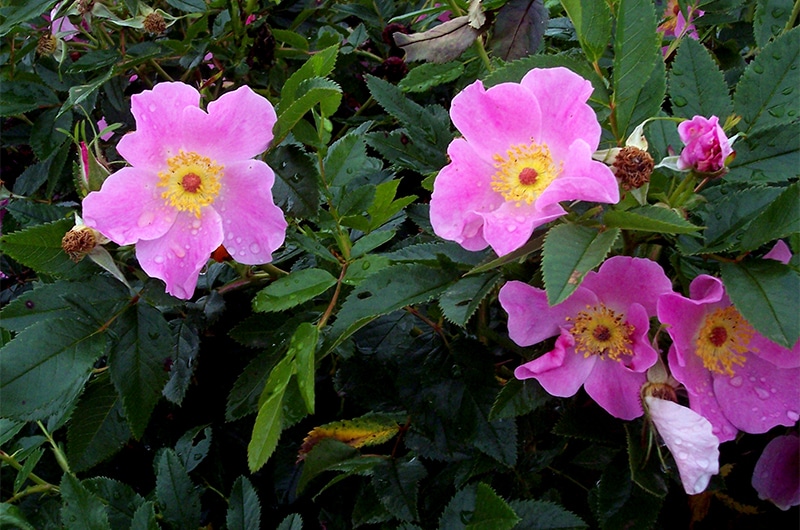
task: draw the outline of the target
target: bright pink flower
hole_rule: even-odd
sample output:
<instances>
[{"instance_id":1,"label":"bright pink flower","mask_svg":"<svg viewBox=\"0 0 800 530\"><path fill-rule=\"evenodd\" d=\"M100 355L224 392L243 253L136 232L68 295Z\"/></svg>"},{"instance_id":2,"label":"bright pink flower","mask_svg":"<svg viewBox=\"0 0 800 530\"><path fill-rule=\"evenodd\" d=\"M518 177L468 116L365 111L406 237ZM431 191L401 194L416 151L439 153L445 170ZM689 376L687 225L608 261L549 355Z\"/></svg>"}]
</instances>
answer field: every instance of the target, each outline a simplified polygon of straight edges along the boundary
<instances>
[{"instance_id":1,"label":"bright pink flower","mask_svg":"<svg viewBox=\"0 0 800 530\"><path fill-rule=\"evenodd\" d=\"M658 296L671 290L671 283L657 263L645 259L617 256L607 260L597 272L589 272L582 283L566 301L550 307L544 291L517 281L508 282L500 290L499 301L508 314L509 337L520 346L533 345L558 334L554 349L548 353L518 367L514 374L519 379L535 378L550 394L561 397L573 396L583 385L588 394L602 407L615 417L627 420L643 415L639 391L646 380L645 371L657 361L657 354L648 340L649 318L655 315Z\"/></svg>"},{"instance_id":2,"label":"bright pink flower","mask_svg":"<svg viewBox=\"0 0 800 530\"><path fill-rule=\"evenodd\" d=\"M668 360L672 375L687 388L691 408L708 419L714 427L714 434L723 442L734 438L738 429L750 433L763 433L778 425L792 426L800 417L800 340L790 350L778 345L764 337L748 323L731 303L720 280L707 275L699 275L690 284L690 299L674 292L666 294L658 300L658 318L665 324L673 341Z\"/></svg>"},{"instance_id":3,"label":"bright pink flower","mask_svg":"<svg viewBox=\"0 0 800 530\"><path fill-rule=\"evenodd\" d=\"M264 151L272 139L272 128L277 118L270 102L245 86L225 94L202 110L199 106L200 94L191 86L178 82L157 84L153 89L132 96L132 111L138 128L120 140L116 150L132 165L116 172L107 179L99 192L90 193L83 201L84 222L120 245L136 244L136 255L145 273L165 281L169 293L184 299L192 297L200 271L213 251L222 243L234 259L244 264L262 264L270 261L272 252L282 244L285 236L286 222L280 209L274 204L271 189L274 179L273 171L263 162L252 158Z\"/></svg>"},{"instance_id":4,"label":"bright pink flower","mask_svg":"<svg viewBox=\"0 0 800 530\"><path fill-rule=\"evenodd\" d=\"M796 435L792 434L777 437L770 441L765 448L755 467L752 479L752 485L758 493L760 499L772 501L778 508L785 511L792 507L800 504L800 438Z\"/></svg>"},{"instance_id":5,"label":"bright pink flower","mask_svg":"<svg viewBox=\"0 0 800 530\"><path fill-rule=\"evenodd\" d=\"M453 122L463 136L452 141L447 151L451 162L441 170L435 182L430 205L430 217L435 233L442 238L455 241L468 250L480 250L489 245L501 256L524 245L535 228L565 214L559 202L580 200L615 204L619 199L618 185L612 171L603 163L591 159L598 146L601 130L595 113L586 102L593 91L591 83L565 68L532 69L519 83L503 83L488 89L478 80L454 97L450 112Z\"/></svg>"},{"instance_id":6,"label":"bright pink flower","mask_svg":"<svg viewBox=\"0 0 800 530\"><path fill-rule=\"evenodd\" d=\"M60 2L54 6L50 13L51 25L51 32L54 37L66 40L72 40L81 31L74 25L73 25L67 16L57 17L56 16L61 8L62 2Z\"/></svg>"},{"instance_id":7,"label":"bright pink flower","mask_svg":"<svg viewBox=\"0 0 800 530\"><path fill-rule=\"evenodd\" d=\"M719 441L712 432L712 425L708 420L690 409L672 401L662 399L652 396L644 397L649 416L667 447L673 455L682 483L687 494L694 495L701 493L706 489L711 477L719 472Z\"/></svg>"},{"instance_id":8,"label":"bright pink flower","mask_svg":"<svg viewBox=\"0 0 800 530\"><path fill-rule=\"evenodd\" d=\"M696 29L692 22L696 19L703 16L705 12L692 5L686 8L689 17L688 21L682 12L678 4L677 0L670 0L664 14L664 22L658 27L658 31L669 37L679 38L686 35L695 40L700 39Z\"/></svg>"},{"instance_id":9,"label":"bright pink flower","mask_svg":"<svg viewBox=\"0 0 800 530\"><path fill-rule=\"evenodd\" d=\"M712 116L709 120L701 116L695 116L690 120L681 122L678 126L678 131L681 139L685 146L680 155L677 164L679 170L693 169L702 173L714 173L724 169L727 158L734 152L731 146L732 141L728 139L723 130L719 125L717 116Z\"/></svg>"},{"instance_id":10,"label":"bright pink flower","mask_svg":"<svg viewBox=\"0 0 800 530\"><path fill-rule=\"evenodd\" d=\"M98 132L101 132L108 127L108 123L106 122L105 117L101 117L101 118L97 123ZM108 132L103 134L100 134L100 138L104 141L108 141L113 136L114 132Z\"/></svg>"}]
</instances>

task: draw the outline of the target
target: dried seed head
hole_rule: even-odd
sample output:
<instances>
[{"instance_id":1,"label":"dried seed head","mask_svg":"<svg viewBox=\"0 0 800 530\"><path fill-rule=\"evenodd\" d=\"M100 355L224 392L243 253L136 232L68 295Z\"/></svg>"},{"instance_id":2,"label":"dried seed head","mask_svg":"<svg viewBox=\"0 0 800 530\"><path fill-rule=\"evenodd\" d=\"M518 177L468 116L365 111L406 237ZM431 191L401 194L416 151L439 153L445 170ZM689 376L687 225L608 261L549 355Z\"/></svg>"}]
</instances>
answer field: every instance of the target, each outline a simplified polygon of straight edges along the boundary
<instances>
[{"instance_id":1,"label":"dried seed head","mask_svg":"<svg viewBox=\"0 0 800 530\"><path fill-rule=\"evenodd\" d=\"M626 191L639 188L649 182L652 173L654 168L654 161L651 155L638 147L628 146L622 148L616 157L612 165L612 170L621 183L622 188Z\"/></svg>"}]
</instances>

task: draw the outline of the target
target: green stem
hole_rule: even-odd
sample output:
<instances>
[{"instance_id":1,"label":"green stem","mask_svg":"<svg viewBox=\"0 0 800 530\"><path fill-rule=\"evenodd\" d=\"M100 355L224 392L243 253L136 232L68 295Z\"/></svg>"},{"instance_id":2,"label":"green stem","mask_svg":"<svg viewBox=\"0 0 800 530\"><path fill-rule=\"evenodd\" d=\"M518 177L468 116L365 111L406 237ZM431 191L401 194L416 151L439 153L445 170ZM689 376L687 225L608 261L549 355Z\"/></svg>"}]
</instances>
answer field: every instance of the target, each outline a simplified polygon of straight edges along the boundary
<instances>
[{"instance_id":1,"label":"green stem","mask_svg":"<svg viewBox=\"0 0 800 530\"><path fill-rule=\"evenodd\" d=\"M26 496L37 493L45 493L52 492L57 493L60 491L58 487L54 485L48 483L46 484L38 485L29 487L24 490L19 492L5 501L3 502L8 504L12 504L18 500Z\"/></svg>"},{"instance_id":2,"label":"green stem","mask_svg":"<svg viewBox=\"0 0 800 530\"><path fill-rule=\"evenodd\" d=\"M8 454L1 450L0 451L0 461L9 465L19 471L23 467L13 456ZM48 482L42 479L37 475L31 472L28 476L33 482L40 486L46 486L53 487Z\"/></svg>"},{"instance_id":3,"label":"green stem","mask_svg":"<svg viewBox=\"0 0 800 530\"><path fill-rule=\"evenodd\" d=\"M163 69L155 60L152 59L148 61L156 70L159 74L163 76L167 81L174 81L170 75L165 71Z\"/></svg>"},{"instance_id":4,"label":"green stem","mask_svg":"<svg viewBox=\"0 0 800 530\"><path fill-rule=\"evenodd\" d=\"M63 471L67 473L71 473L68 461L60 446L56 443L52 436L41 422L37 420L37 424L50 444L57 462Z\"/></svg>"},{"instance_id":5,"label":"green stem","mask_svg":"<svg viewBox=\"0 0 800 530\"><path fill-rule=\"evenodd\" d=\"M795 21L800 14L800 0L796 0L793 7L792 12L783 30L783 33L787 32L791 30L793 26Z\"/></svg>"},{"instance_id":6,"label":"green stem","mask_svg":"<svg viewBox=\"0 0 800 530\"><path fill-rule=\"evenodd\" d=\"M492 65L489 57L482 40L479 35L475 42L476 50L479 56L482 60L485 66L489 72L494 72L494 66Z\"/></svg>"}]
</instances>

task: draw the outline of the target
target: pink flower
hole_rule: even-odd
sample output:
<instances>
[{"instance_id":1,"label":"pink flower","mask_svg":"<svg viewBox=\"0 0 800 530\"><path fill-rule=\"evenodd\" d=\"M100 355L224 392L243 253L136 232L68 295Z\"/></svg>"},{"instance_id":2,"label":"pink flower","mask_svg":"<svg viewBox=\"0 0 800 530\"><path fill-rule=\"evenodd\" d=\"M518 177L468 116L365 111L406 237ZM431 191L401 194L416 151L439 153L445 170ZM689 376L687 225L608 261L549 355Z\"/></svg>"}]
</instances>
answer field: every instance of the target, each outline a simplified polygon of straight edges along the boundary
<instances>
[{"instance_id":1,"label":"pink flower","mask_svg":"<svg viewBox=\"0 0 800 530\"><path fill-rule=\"evenodd\" d=\"M105 117L101 117L101 119L96 124L99 132L101 132L108 127L108 123L106 122ZM100 138L104 141L108 141L114 135L113 131L111 132L107 132L103 134L100 134Z\"/></svg>"},{"instance_id":2,"label":"pink flower","mask_svg":"<svg viewBox=\"0 0 800 530\"><path fill-rule=\"evenodd\" d=\"M50 13L51 25L51 32L54 37L63 39L64 40L71 40L80 32L78 28L72 24L67 16L57 17L56 16L61 8L62 2L60 2L54 6Z\"/></svg>"},{"instance_id":3,"label":"pink flower","mask_svg":"<svg viewBox=\"0 0 800 530\"><path fill-rule=\"evenodd\" d=\"M694 40L698 40L699 38L696 28L692 23L695 19L703 16L705 12L692 5L686 8L689 17L688 21L681 10L677 0L670 0L664 14L664 22L658 27L658 31L667 36L678 38L687 35Z\"/></svg>"},{"instance_id":4,"label":"pink flower","mask_svg":"<svg viewBox=\"0 0 800 530\"><path fill-rule=\"evenodd\" d=\"M555 306L548 306L545 291L517 281L508 282L500 290L499 299L508 316L509 337L521 346L530 346L558 334L554 349L542 356L520 366L514 372L518 379L535 378L552 395L566 397L574 395L583 384L586 391L598 404L615 417L627 420L643 415L639 391L646 380L645 371L657 361L657 353L648 341L649 318L655 314L658 296L671 290L671 283L657 263L645 259L617 256L607 260L597 272L589 272L583 282L567 300Z\"/></svg>"},{"instance_id":5,"label":"pink flower","mask_svg":"<svg viewBox=\"0 0 800 530\"><path fill-rule=\"evenodd\" d=\"M778 508L785 511L792 507L800 504L800 438L796 435L792 434L777 437L770 441L765 448L755 467L752 479L752 485L758 493L760 499L772 501Z\"/></svg>"},{"instance_id":6,"label":"pink flower","mask_svg":"<svg viewBox=\"0 0 800 530\"><path fill-rule=\"evenodd\" d=\"M503 83L488 89L478 80L454 97L450 112L453 122L463 136L452 141L447 151L451 162L441 170L435 182L430 205L430 217L435 233L442 238L455 241L468 250L480 250L489 245L501 256L524 245L535 228L565 214L558 202L578 200L615 203L619 200L618 186L612 171L604 164L591 159L598 146L601 129L594 112L586 102L593 90L591 83L565 68L532 69L519 83Z\"/></svg>"},{"instance_id":7,"label":"pink flower","mask_svg":"<svg viewBox=\"0 0 800 530\"><path fill-rule=\"evenodd\" d=\"M714 434L723 442L734 438L738 429L750 433L764 433L776 425L792 426L800 416L800 340L790 350L778 345L759 334L741 315L731 303L720 280L707 275L699 275L690 284L690 299L676 293L665 294L658 300L658 316L674 341L668 357L671 374L687 388L691 408L709 420L714 428Z\"/></svg>"},{"instance_id":8,"label":"pink flower","mask_svg":"<svg viewBox=\"0 0 800 530\"><path fill-rule=\"evenodd\" d=\"M199 107L200 95L191 85L177 83L163 83L132 97L132 110L138 129L120 139L117 150L131 165L112 174L104 183L100 191L91 193L83 201L84 222L120 245L136 244L136 255L145 273L165 281L169 293L184 299L192 297L200 271L213 251L223 242L232 257L243 264L259 264L271 261L271 253L284 242L286 223L282 212L273 202L271 187L274 181L273 171L263 162L252 158L264 151L272 139L272 129L277 116L270 102L247 87L224 94L204 111Z\"/></svg>"},{"instance_id":9,"label":"pink flower","mask_svg":"<svg viewBox=\"0 0 800 530\"><path fill-rule=\"evenodd\" d=\"M673 455L682 483L687 494L694 495L701 493L706 489L711 477L719 472L719 441L712 431L712 426L709 421L689 408L682 406L675 402L651 396L644 397L649 416L667 447Z\"/></svg>"},{"instance_id":10,"label":"pink flower","mask_svg":"<svg viewBox=\"0 0 800 530\"><path fill-rule=\"evenodd\" d=\"M726 161L734 152L731 146L732 141L728 139L723 130L718 124L718 117L712 116L709 120L701 116L695 116L690 120L681 122L678 126L678 131L681 139L685 146L680 154L677 164L679 170L693 169L702 173L715 173L721 171L725 166Z\"/></svg>"}]
</instances>

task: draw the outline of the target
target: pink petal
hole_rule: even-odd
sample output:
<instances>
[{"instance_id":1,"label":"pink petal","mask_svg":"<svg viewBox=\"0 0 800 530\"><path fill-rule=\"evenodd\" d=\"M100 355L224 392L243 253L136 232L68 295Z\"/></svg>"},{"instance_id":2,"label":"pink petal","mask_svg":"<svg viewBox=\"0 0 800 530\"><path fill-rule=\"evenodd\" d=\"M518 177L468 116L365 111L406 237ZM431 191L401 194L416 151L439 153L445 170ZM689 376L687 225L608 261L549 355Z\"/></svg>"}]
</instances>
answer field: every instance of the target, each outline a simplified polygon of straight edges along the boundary
<instances>
[{"instance_id":1,"label":"pink petal","mask_svg":"<svg viewBox=\"0 0 800 530\"><path fill-rule=\"evenodd\" d=\"M540 210L533 205L505 202L496 209L482 215L484 220L483 237L500 257L505 255L523 246L530 238L535 228L562 216L566 213L560 205L554 204Z\"/></svg>"},{"instance_id":2,"label":"pink petal","mask_svg":"<svg viewBox=\"0 0 800 530\"><path fill-rule=\"evenodd\" d=\"M752 479L752 485L758 493L760 499L771 501L783 511L800 504L800 450L800 438L794 434L776 437L768 443L756 464Z\"/></svg>"},{"instance_id":3,"label":"pink petal","mask_svg":"<svg viewBox=\"0 0 800 530\"><path fill-rule=\"evenodd\" d=\"M527 73L520 84L532 92L541 105L542 121L541 139L547 144L556 159L566 159L566 151L577 137L588 143L590 153L597 150L601 133L601 128L594 111L586 102L594 90L591 83L572 71L562 67L534 69Z\"/></svg>"},{"instance_id":4,"label":"pink petal","mask_svg":"<svg viewBox=\"0 0 800 530\"><path fill-rule=\"evenodd\" d=\"M154 85L153 89L131 96L131 110L136 121L136 130L123 136L117 146L118 153L133 166L159 171L165 168L167 159L178 154L179 150L185 148L180 133L184 123L184 111L188 108L199 108L200 94L192 86L178 82L165 82Z\"/></svg>"},{"instance_id":5,"label":"pink petal","mask_svg":"<svg viewBox=\"0 0 800 530\"><path fill-rule=\"evenodd\" d=\"M773 364L779 368L795 368L800 367L800 341L799 339L791 349L785 348L756 333L752 338L749 345L752 352L760 358Z\"/></svg>"},{"instance_id":6,"label":"pink petal","mask_svg":"<svg viewBox=\"0 0 800 530\"><path fill-rule=\"evenodd\" d=\"M711 477L719 472L719 441L712 431L712 426L707 420L690 409L673 402L646 395L645 400L649 414L659 434L674 457L682 483L687 494L695 495L705 491Z\"/></svg>"},{"instance_id":7,"label":"pink petal","mask_svg":"<svg viewBox=\"0 0 800 530\"><path fill-rule=\"evenodd\" d=\"M742 431L750 433L763 433L778 425L793 426L800 418L800 368L788 369L780 369L752 354L748 354L744 365L736 368L734 377L723 374L713 374L714 382L714 390L722 410L729 421Z\"/></svg>"},{"instance_id":8,"label":"pink petal","mask_svg":"<svg viewBox=\"0 0 800 530\"><path fill-rule=\"evenodd\" d=\"M495 167L478 157L470 145L463 139L456 139L448 146L448 152L451 162L440 171L434 183L434 189L430 203L430 220L436 234L445 239L457 242L469 250L481 250L489 244L483 239L483 218L477 213L492 211L505 201L501 195L491 189L490 182Z\"/></svg>"},{"instance_id":9,"label":"pink petal","mask_svg":"<svg viewBox=\"0 0 800 530\"><path fill-rule=\"evenodd\" d=\"M631 347L633 351L633 355L628 359L621 359L627 368L635 372L644 372L658 361L658 354L651 344L649 338L650 321L646 310L641 304L633 303L626 308L623 312L625 315L627 323L633 326L634 330L631 337L632 341Z\"/></svg>"},{"instance_id":10,"label":"pink petal","mask_svg":"<svg viewBox=\"0 0 800 530\"><path fill-rule=\"evenodd\" d=\"M782 240L778 240L773 247L768 253L763 256L764 259L770 259L778 261L785 264L788 264L792 257L792 253L790 249L786 243Z\"/></svg>"},{"instance_id":11,"label":"pink petal","mask_svg":"<svg viewBox=\"0 0 800 530\"><path fill-rule=\"evenodd\" d=\"M566 317L575 315L583 307L596 305L597 301L596 297L589 291L580 287L563 303L550 307L544 291L518 281L509 281L501 287L498 297L501 305L508 314L508 324L509 336L513 341L521 346L529 346L540 342L548 338L559 334L561 329L567 322Z\"/></svg>"},{"instance_id":12,"label":"pink petal","mask_svg":"<svg viewBox=\"0 0 800 530\"><path fill-rule=\"evenodd\" d=\"M246 264L263 264L271 261L273 252L283 244L287 225L282 211L274 204L271 188L274 182L274 172L263 162L256 159L227 165L221 183L222 188L214 206L222 218L225 234L224 246L232 257L238 262Z\"/></svg>"},{"instance_id":13,"label":"pink petal","mask_svg":"<svg viewBox=\"0 0 800 530\"><path fill-rule=\"evenodd\" d=\"M182 122L183 140L186 149L200 153L224 165L230 162L249 159L264 152L273 138L272 130L277 120L275 110L269 101L245 85L235 90L224 94L216 100L208 104L207 112L195 107L185 109Z\"/></svg>"},{"instance_id":14,"label":"pink petal","mask_svg":"<svg viewBox=\"0 0 800 530\"><path fill-rule=\"evenodd\" d=\"M521 379L536 378L547 392L554 396L561 397L568 397L576 394L599 361L597 356L585 357L574 352L574 341L568 332L563 331L556 341L554 349L550 352L538 358L517 367L514 373L516 378Z\"/></svg>"},{"instance_id":15,"label":"pink petal","mask_svg":"<svg viewBox=\"0 0 800 530\"><path fill-rule=\"evenodd\" d=\"M677 351L677 355L681 365L686 365L686 356L695 356L695 338L707 315L714 308L702 302L686 298L677 293L671 292L661 295L657 302L657 314L660 321L667 326L666 330L672 339Z\"/></svg>"},{"instance_id":16,"label":"pink petal","mask_svg":"<svg viewBox=\"0 0 800 530\"><path fill-rule=\"evenodd\" d=\"M672 284L662 268L657 262L647 259L622 256L615 256L606 260L600 267L597 272L589 272L581 285L593 291L609 307L616 308L620 311L634 303L640 304L645 308L648 318L655 315L658 298L663 294L672 292Z\"/></svg>"},{"instance_id":17,"label":"pink petal","mask_svg":"<svg viewBox=\"0 0 800 530\"><path fill-rule=\"evenodd\" d=\"M83 201L83 217L86 225L94 228L116 243L122 245L132 244L140 240L150 240L162 237L170 228L175 220L175 210L166 204L157 185L158 176L151 171L130 167L126 167L109 176L104 182L99 192L90 192Z\"/></svg>"},{"instance_id":18,"label":"pink petal","mask_svg":"<svg viewBox=\"0 0 800 530\"><path fill-rule=\"evenodd\" d=\"M613 416L625 420L630 420L638 417L643 414L640 395L640 389L646 382L646 374L634 372L626 368L620 361L592 356L597 359L592 372L587 376L584 386L587 393L603 408Z\"/></svg>"},{"instance_id":19,"label":"pink petal","mask_svg":"<svg viewBox=\"0 0 800 530\"><path fill-rule=\"evenodd\" d=\"M517 144L529 145L533 141L540 142L541 114L539 103L528 90L516 83L502 83L486 90L480 81L476 81L467 87L453 99L450 112L453 123L481 158L492 164L494 155L504 156L511 146Z\"/></svg>"},{"instance_id":20,"label":"pink petal","mask_svg":"<svg viewBox=\"0 0 800 530\"><path fill-rule=\"evenodd\" d=\"M585 141L578 139L571 144L565 159L564 171L542 193L536 201L536 206L541 209L548 205L563 201L581 200L591 202L615 203L619 202L619 186L616 179L607 165L590 159L593 152Z\"/></svg>"},{"instance_id":21,"label":"pink petal","mask_svg":"<svg viewBox=\"0 0 800 530\"><path fill-rule=\"evenodd\" d=\"M149 276L161 279L166 283L166 291L177 298L188 299L192 297L201 270L208 260L210 255L222 242L223 236L221 218L212 208L206 208L202 211L200 219L190 212L181 212L170 230L162 238L146 241L140 241L136 246L136 256L142 268Z\"/></svg>"}]
</instances>

